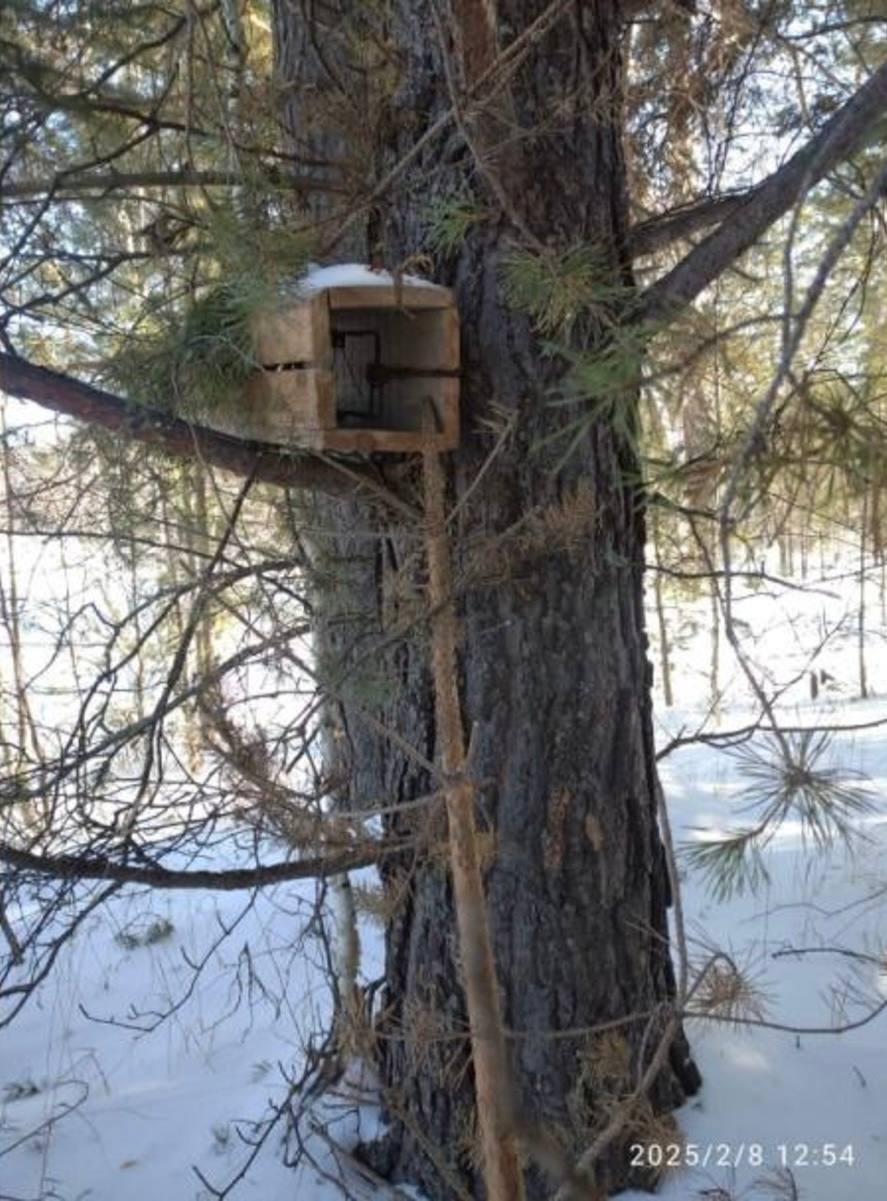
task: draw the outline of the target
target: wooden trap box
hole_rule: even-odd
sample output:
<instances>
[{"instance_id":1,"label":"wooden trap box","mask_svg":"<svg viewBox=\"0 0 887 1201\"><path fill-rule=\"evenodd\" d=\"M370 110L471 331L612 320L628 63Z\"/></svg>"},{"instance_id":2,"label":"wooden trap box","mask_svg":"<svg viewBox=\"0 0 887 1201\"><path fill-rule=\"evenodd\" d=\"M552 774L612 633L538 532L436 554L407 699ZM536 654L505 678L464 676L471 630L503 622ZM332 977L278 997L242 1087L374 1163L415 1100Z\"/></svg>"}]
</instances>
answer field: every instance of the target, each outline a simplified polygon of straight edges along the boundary
<instances>
[{"instance_id":1,"label":"wooden trap box","mask_svg":"<svg viewBox=\"0 0 887 1201\"><path fill-rule=\"evenodd\" d=\"M257 315L252 323L255 354L262 367L247 382L242 411L232 421L241 437L331 452L400 453L455 449L459 440L459 321L451 291L434 285L392 284L326 287L273 311Z\"/></svg>"}]
</instances>

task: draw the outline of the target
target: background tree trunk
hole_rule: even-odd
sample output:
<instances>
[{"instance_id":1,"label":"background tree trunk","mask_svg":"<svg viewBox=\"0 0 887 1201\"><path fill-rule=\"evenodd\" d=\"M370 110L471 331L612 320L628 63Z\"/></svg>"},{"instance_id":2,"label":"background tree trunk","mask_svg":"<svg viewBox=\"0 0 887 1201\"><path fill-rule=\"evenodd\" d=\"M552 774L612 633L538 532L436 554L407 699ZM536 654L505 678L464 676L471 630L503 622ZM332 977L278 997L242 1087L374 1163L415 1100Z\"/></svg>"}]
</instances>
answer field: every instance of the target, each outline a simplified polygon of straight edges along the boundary
<instances>
[{"instance_id":1,"label":"background tree trunk","mask_svg":"<svg viewBox=\"0 0 887 1201\"><path fill-rule=\"evenodd\" d=\"M488 832L487 895L517 1091L516 1106L523 1129L549 1129L573 1152L588 1144L613 1098L630 1091L644 1067L639 1061L647 1015L675 991L667 941L668 880L656 820L655 769L642 589L644 529L635 450L606 423L596 420L565 459L569 439L550 440L579 415L574 407L550 404L560 370L524 318L504 305L501 286L502 259L514 246L505 219L480 222L436 278L456 288L463 330L463 442L450 459L452 502L461 501L451 534L464 573L462 691L481 830ZM409 595L421 579L421 529L371 529L370 513L355 504L318 502L318 605L324 616L323 669L341 699L329 741L345 803L406 802L435 790L418 760L378 733L381 721L430 760L436 752L426 626L392 636L420 600ZM431 1197L480 1196L465 1012L458 976L451 892L440 809L430 827L428 814L392 817L394 828L424 831L428 853L385 869L393 912L386 933L386 977L379 1029L391 1130L374 1159L393 1178L418 1183ZM612 0L594 0L546 37L515 82L516 121L531 135L510 129L520 154L503 156L504 181L535 237L561 249L582 240L599 248L603 282L631 287L626 245L627 202L621 135L621 32ZM396 3L393 35L404 67L390 119L389 166L450 103L428 4ZM479 183L463 141L455 133L415 163L377 217L391 268L424 249L428 198ZM659 1110L676 1107L700 1081L681 1035L651 1098ZM519 33L545 6L516 0L499 5L501 26ZM478 488L471 487L497 440L481 423L504 413L513 426ZM626 1181L624 1146L614 1146L600 1176L609 1189ZM550 1036L635 1014L646 1015L607 1035ZM292 6L278 5L278 47L301 44L284 26L296 20ZM600 345L607 333L587 320L573 337L577 347ZM539 1199L552 1191L531 1168L527 1196ZM655 1029L643 1044L648 1057L656 1047ZM281 73L299 69L281 53Z\"/></svg>"}]
</instances>

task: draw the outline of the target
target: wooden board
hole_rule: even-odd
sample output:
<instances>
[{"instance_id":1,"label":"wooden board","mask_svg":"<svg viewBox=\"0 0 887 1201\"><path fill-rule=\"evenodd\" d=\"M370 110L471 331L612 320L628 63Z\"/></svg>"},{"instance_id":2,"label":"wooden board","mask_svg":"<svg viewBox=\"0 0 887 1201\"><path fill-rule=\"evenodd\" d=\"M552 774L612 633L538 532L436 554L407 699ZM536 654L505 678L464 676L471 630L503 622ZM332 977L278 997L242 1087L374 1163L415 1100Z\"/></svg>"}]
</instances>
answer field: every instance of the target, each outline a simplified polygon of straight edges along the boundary
<instances>
[{"instance_id":1,"label":"wooden board","mask_svg":"<svg viewBox=\"0 0 887 1201\"><path fill-rule=\"evenodd\" d=\"M300 444L298 438L302 430L316 432L335 426L335 408L332 375L328 371L308 370L253 373L247 383L242 407L234 413L219 414L219 420L213 419L213 426L238 437L282 444Z\"/></svg>"},{"instance_id":2,"label":"wooden board","mask_svg":"<svg viewBox=\"0 0 887 1201\"><path fill-rule=\"evenodd\" d=\"M324 290L331 310L350 309L444 309L454 307L454 298L451 290L443 287L405 285L400 288L379 285L375 286L336 287Z\"/></svg>"},{"instance_id":3,"label":"wooden board","mask_svg":"<svg viewBox=\"0 0 887 1201\"><path fill-rule=\"evenodd\" d=\"M292 302L277 309L258 312L252 319L250 327L257 361L269 365L288 363L313 363L323 367L329 366L330 346L329 307L324 293L304 300Z\"/></svg>"},{"instance_id":4,"label":"wooden board","mask_svg":"<svg viewBox=\"0 0 887 1201\"><path fill-rule=\"evenodd\" d=\"M371 454L376 453L420 453L427 449L442 451L454 449L458 446L458 428L454 431L432 434L419 431L340 429L322 432L320 439L314 443L313 449L323 449L331 452Z\"/></svg>"}]
</instances>

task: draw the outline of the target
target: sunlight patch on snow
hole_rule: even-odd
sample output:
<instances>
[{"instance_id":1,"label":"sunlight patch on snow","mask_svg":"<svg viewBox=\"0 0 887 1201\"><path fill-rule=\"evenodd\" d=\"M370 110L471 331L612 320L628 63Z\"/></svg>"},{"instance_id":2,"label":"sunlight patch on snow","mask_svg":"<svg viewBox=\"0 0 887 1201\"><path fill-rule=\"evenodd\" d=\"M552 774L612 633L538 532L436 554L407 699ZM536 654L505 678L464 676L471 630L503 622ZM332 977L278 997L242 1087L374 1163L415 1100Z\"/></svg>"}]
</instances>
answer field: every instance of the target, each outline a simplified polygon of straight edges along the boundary
<instances>
[{"instance_id":1,"label":"sunlight patch on snow","mask_svg":"<svg viewBox=\"0 0 887 1201\"><path fill-rule=\"evenodd\" d=\"M734 1041L724 1048L724 1056L727 1061L742 1069L768 1074L772 1073L772 1064L763 1053L749 1043L742 1044Z\"/></svg>"}]
</instances>

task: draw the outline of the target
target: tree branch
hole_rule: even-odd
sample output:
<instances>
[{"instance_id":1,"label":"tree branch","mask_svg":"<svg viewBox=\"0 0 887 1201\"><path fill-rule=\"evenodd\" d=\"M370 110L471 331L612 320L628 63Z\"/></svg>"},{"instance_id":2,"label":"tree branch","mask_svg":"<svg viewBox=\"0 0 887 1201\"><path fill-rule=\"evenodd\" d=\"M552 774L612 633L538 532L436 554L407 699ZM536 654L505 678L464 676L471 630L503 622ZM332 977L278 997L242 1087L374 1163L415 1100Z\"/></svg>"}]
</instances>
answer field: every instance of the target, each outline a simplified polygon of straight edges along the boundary
<instances>
[{"instance_id":1,"label":"tree branch","mask_svg":"<svg viewBox=\"0 0 887 1201\"><path fill-rule=\"evenodd\" d=\"M309 451L291 452L266 443L242 440L132 402L65 375L31 363L15 355L0 352L0 390L16 398L32 401L50 410L119 433L132 440L153 445L174 456L202 461L240 476L253 476L256 480L277 485L313 489L337 497L353 497L363 488L392 508L412 514L412 510L381 485L378 478L369 467L353 464L340 466Z\"/></svg>"},{"instance_id":2,"label":"tree branch","mask_svg":"<svg viewBox=\"0 0 887 1201\"><path fill-rule=\"evenodd\" d=\"M61 171L52 178L2 183L0 190L0 201L27 197L48 195L56 202L89 192L110 193L120 189L141 188L232 186L243 183L242 173L227 171L186 169L177 171L91 172L87 166L73 170ZM332 193L344 190L332 183L311 177L283 175L276 169L271 167L265 174L266 183L297 190L319 190Z\"/></svg>"},{"instance_id":3,"label":"tree branch","mask_svg":"<svg viewBox=\"0 0 887 1201\"><path fill-rule=\"evenodd\" d=\"M100 880L145 885L158 889L209 889L219 891L235 891L267 886L291 880L334 875L376 863L392 849L388 846L368 844L338 853L266 865L258 864L251 868L214 871L200 869L177 871L159 867L121 864L103 856L41 855L0 843L0 862L20 870L63 879L82 880Z\"/></svg>"},{"instance_id":4,"label":"tree branch","mask_svg":"<svg viewBox=\"0 0 887 1201\"><path fill-rule=\"evenodd\" d=\"M735 212L688 254L678 265L650 287L641 298L639 316L642 321L656 323L671 320L755 242L777 220L794 206L806 192L852 153L871 129L876 120L887 112L887 66L886 62L829 120L823 128L781 167L755 187Z\"/></svg>"},{"instance_id":5,"label":"tree branch","mask_svg":"<svg viewBox=\"0 0 887 1201\"><path fill-rule=\"evenodd\" d=\"M750 200L762 185L757 185L737 192L708 197L635 224L630 228L628 236L629 250L633 257L643 257L667 248L672 244L731 216Z\"/></svg>"}]
</instances>

